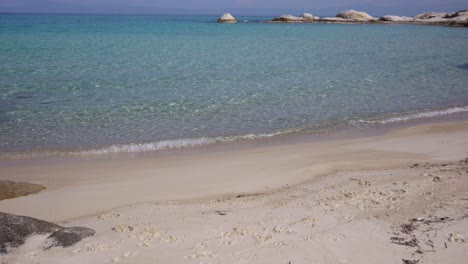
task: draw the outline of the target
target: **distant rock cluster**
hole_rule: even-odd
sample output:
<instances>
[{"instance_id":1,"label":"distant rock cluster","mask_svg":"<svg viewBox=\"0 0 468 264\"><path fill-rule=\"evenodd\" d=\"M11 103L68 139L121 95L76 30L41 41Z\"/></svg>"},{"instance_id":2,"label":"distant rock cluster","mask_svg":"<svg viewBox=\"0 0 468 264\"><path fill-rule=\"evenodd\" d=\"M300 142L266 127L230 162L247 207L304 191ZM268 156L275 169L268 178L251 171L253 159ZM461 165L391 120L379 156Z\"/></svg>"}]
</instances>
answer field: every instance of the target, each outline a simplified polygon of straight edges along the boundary
<instances>
[{"instance_id":1,"label":"distant rock cluster","mask_svg":"<svg viewBox=\"0 0 468 264\"><path fill-rule=\"evenodd\" d=\"M24 243L29 236L36 235L50 234L45 242L43 249L49 249L53 247L69 247L74 245L83 239L83 238L92 236L96 233L94 230L84 227L63 227L56 224L33 218L25 216L14 215L0 212L0 254L8 253L9 250L20 246Z\"/></svg>"},{"instance_id":2,"label":"distant rock cluster","mask_svg":"<svg viewBox=\"0 0 468 264\"><path fill-rule=\"evenodd\" d=\"M394 23L417 24L422 24L435 25L468 27L468 9L458 11L451 13L443 13L429 12L417 15L413 17L404 16L386 15L379 18L372 16L365 12L353 10L352 9L340 12L334 17L318 17L306 12L300 16L288 15L282 15L274 18L267 22L292 23L321 23L319 22L328 23ZM218 19L218 23L236 23L237 21L231 14L227 13Z\"/></svg>"}]
</instances>

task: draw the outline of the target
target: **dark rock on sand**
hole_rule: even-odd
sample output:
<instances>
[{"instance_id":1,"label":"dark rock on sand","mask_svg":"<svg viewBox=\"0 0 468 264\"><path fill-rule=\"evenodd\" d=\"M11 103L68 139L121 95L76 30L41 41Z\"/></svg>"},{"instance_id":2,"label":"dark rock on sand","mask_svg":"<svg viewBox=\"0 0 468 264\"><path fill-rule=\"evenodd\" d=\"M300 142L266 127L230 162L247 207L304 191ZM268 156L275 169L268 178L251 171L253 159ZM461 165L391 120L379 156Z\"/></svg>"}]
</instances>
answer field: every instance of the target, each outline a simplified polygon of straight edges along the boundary
<instances>
[{"instance_id":1,"label":"dark rock on sand","mask_svg":"<svg viewBox=\"0 0 468 264\"><path fill-rule=\"evenodd\" d=\"M21 182L17 182L1 180L0 183L0 201L6 199L10 199L22 196L24 196L32 194L37 193L45 189L46 187L36 184Z\"/></svg>"},{"instance_id":2,"label":"dark rock on sand","mask_svg":"<svg viewBox=\"0 0 468 264\"><path fill-rule=\"evenodd\" d=\"M47 238L49 243L45 248L48 249L52 247L58 247L56 246L65 247L69 247L74 245L80 241L84 238L93 236L96 232L92 229L84 227L68 227L55 232Z\"/></svg>"},{"instance_id":3,"label":"dark rock on sand","mask_svg":"<svg viewBox=\"0 0 468 264\"><path fill-rule=\"evenodd\" d=\"M58 246L65 247L73 246L84 238L95 235L95 231L91 229L83 227L72 227L66 228L53 223L37 219L31 217L14 215L0 212L0 254L8 253L9 249L18 247L22 245L28 237L32 235L51 234L47 240L47 244L43 247L47 249Z\"/></svg>"},{"instance_id":4,"label":"dark rock on sand","mask_svg":"<svg viewBox=\"0 0 468 264\"><path fill-rule=\"evenodd\" d=\"M62 229L62 227L58 225L52 223L37 219L25 216L19 216L0 212L0 253L7 253L7 248L14 248L19 246L23 244L28 236L35 234L45 234L54 232L58 230Z\"/></svg>"}]
</instances>

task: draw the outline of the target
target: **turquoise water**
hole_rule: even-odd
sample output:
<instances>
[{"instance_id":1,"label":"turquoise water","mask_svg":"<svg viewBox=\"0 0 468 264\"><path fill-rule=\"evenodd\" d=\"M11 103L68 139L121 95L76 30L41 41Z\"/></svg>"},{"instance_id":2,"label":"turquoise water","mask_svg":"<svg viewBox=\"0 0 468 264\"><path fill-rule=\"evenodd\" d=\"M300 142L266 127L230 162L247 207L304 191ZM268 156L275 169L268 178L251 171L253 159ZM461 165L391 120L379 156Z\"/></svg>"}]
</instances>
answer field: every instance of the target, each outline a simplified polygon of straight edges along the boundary
<instances>
[{"instance_id":1,"label":"turquoise water","mask_svg":"<svg viewBox=\"0 0 468 264\"><path fill-rule=\"evenodd\" d=\"M409 25L270 24L257 22L267 18L255 17L239 18L249 22L227 25L214 23L217 17L201 16L122 16L100 15L0 15L0 152L97 150L105 152L120 151L141 151L208 143L215 141L269 136L294 131L370 121L388 122L468 110L468 29Z\"/></svg>"}]
</instances>

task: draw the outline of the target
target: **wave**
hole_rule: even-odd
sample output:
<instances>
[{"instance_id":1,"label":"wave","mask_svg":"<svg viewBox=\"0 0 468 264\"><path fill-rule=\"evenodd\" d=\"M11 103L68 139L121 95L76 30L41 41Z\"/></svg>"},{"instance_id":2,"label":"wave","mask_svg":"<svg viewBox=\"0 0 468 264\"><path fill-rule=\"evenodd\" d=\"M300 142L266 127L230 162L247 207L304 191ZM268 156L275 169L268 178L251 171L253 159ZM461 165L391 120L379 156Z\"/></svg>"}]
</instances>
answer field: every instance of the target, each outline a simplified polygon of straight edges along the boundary
<instances>
[{"instance_id":1,"label":"wave","mask_svg":"<svg viewBox=\"0 0 468 264\"><path fill-rule=\"evenodd\" d=\"M420 119L430 118L442 116L464 112L468 112L468 106L458 106L460 107L455 107L439 110L430 110L421 112L406 114L389 118L378 120L360 120L356 122L351 121L351 124L357 124L361 123L368 124L382 124L382 125L413 120Z\"/></svg>"},{"instance_id":2,"label":"wave","mask_svg":"<svg viewBox=\"0 0 468 264\"><path fill-rule=\"evenodd\" d=\"M272 137L297 133L313 133L319 131L325 132L333 127L328 127L314 126L314 128L300 128L284 130L271 133L250 134L234 136L229 136L207 137L180 139L166 140L144 143L116 144L110 146L99 148L86 150L66 151L41 151L13 155L6 153L0 154L0 156L32 157L43 156L96 156L109 154L150 152L177 149L190 148L203 146L218 143L225 143L243 140L251 140L271 138ZM383 125L420 119L431 118L459 113L468 112L468 105L464 106L460 106L444 109L423 111L404 114L387 118L368 120L359 119L347 122L346 124L352 127L364 125ZM334 124L339 127L340 125Z\"/></svg>"},{"instance_id":3,"label":"wave","mask_svg":"<svg viewBox=\"0 0 468 264\"><path fill-rule=\"evenodd\" d=\"M287 130L285 131L280 131L272 133L256 134L250 134L237 136L215 137L207 137L188 139L168 140L146 143L117 144L102 148L90 150L86 150L77 152L68 152L67 155L81 155L79 156L112 154L121 153L136 153L156 151L165 150L186 148L203 146L215 143L228 142L232 142L240 140L250 140L274 137L295 132L299 130Z\"/></svg>"},{"instance_id":4,"label":"wave","mask_svg":"<svg viewBox=\"0 0 468 264\"><path fill-rule=\"evenodd\" d=\"M237 136L217 137L206 137L190 139L167 140L149 143L113 145L108 147L93 150L81 151L77 153L73 152L68 154L91 155L99 155L117 153L131 153L157 151L163 150L195 147L217 143L224 142L232 142L240 140L249 140L269 138L281 135L291 134L297 132L304 132L305 129L289 129L291 130L280 131L272 133L256 134L250 134ZM419 119L429 118L447 115L464 112L468 112L468 106L462 106L439 110L433 110L422 112L408 114L384 119L378 120L362 120L349 122L350 125L361 124L382 124L382 125Z\"/></svg>"}]
</instances>

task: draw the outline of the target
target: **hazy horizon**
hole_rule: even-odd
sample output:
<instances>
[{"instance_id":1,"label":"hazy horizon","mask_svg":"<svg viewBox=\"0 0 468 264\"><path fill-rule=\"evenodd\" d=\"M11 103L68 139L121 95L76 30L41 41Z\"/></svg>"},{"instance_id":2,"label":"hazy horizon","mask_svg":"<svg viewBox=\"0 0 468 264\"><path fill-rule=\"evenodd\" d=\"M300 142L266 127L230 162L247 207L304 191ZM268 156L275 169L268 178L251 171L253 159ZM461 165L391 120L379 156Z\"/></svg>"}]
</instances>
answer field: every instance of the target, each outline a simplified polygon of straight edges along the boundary
<instances>
[{"instance_id":1,"label":"hazy horizon","mask_svg":"<svg viewBox=\"0 0 468 264\"><path fill-rule=\"evenodd\" d=\"M433 11L442 11L449 12L468 8L468 0L406 0L351 0L344 3L338 0L319 1L293 0L286 3L275 0L235 0L231 1L201 0L196 3L188 0L169 1L165 0L136 0L132 1L126 0L84 0L80 1L72 0L3 0L0 4L0 13L54 13L77 14L153 14L204 15L219 15L226 12L230 12L234 15L276 15L288 13L297 14L308 12L318 15L334 15L341 10L352 9L364 11L375 16L391 14L398 15L415 15L422 12Z\"/></svg>"}]
</instances>

